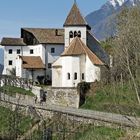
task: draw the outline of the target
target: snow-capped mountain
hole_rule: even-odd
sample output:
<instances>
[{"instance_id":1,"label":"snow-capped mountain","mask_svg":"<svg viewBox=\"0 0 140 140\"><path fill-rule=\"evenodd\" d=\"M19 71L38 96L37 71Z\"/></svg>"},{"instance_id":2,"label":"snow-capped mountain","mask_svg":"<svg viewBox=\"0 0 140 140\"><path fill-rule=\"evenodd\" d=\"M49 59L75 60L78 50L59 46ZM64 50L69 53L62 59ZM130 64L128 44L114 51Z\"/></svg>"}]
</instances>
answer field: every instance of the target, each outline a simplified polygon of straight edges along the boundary
<instances>
[{"instance_id":1,"label":"snow-capped mountain","mask_svg":"<svg viewBox=\"0 0 140 140\"><path fill-rule=\"evenodd\" d=\"M86 16L86 19L89 24L92 28L92 32L94 33L97 38L101 40L114 35L116 30L116 15L120 12L123 7L130 7L135 6L139 4L140 4L140 0L108 0L100 9L91 13Z\"/></svg>"}]
</instances>

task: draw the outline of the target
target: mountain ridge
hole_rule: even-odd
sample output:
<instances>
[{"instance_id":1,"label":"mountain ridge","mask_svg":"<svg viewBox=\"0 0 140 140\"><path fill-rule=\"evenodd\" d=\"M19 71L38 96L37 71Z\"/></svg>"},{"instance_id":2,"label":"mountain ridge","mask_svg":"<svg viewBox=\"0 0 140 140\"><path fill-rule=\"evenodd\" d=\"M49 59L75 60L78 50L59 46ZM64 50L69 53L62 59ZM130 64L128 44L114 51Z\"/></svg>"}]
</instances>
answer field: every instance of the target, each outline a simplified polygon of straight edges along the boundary
<instances>
[{"instance_id":1,"label":"mountain ridge","mask_svg":"<svg viewBox=\"0 0 140 140\"><path fill-rule=\"evenodd\" d=\"M88 23L91 27L92 28L92 32L97 38L97 39L101 40L105 40L105 39L115 35L116 33L116 22L117 16L124 7L130 7L135 6L139 4L140 4L140 0L109 0L104 4L102 5L100 9L92 12L88 14L85 18Z\"/></svg>"}]
</instances>

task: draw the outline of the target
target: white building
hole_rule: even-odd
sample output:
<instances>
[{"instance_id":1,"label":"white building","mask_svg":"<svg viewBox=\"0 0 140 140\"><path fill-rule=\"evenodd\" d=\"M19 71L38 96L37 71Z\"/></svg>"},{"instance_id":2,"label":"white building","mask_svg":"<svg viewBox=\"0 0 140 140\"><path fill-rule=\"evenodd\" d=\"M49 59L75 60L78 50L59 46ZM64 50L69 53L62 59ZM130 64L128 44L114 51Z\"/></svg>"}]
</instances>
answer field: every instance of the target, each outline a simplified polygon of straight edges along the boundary
<instances>
[{"instance_id":1,"label":"white building","mask_svg":"<svg viewBox=\"0 0 140 140\"><path fill-rule=\"evenodd\" d=\"M38 76L43 77L43 75L45 80L45 78L49 81L51 81L52 76L51 69L52 64L60 55L64 50L64 30L62 29L52 29L32 28L22 28L21 31L21 38L3 38L1 43L4 47L4 67L3 74L6 75L10 75L13 70L16 71L16 76L24 78L34 79L32 80L36 81ZM32 62L35 62L33 61L37 61L44 64L44 66L37 68L37 63L32 66ZM21 64L22 57L28 61L23 61L23 63L28 63L28 67L24 67L22 63Z\"/></svg>"},{"instance_id":2,"label":"white building","mask_svg":"<svg viewBox=\"0 0 140 140\"><path fill-rule=\"evenodd\" d=\"M100 81L101 75L101 66L105 66L109 64L109 58L108 56L101 47L99 41L95 39L95 38L90 32L90 27L85 20L81 14L78 8L75 2L68 15L64 24L64 29L54 29L32 28L21 28L21 38L3 38L1 44L1 45L5 46L4 51L4 69L3 74L9 75L14 68L16 76L24 78L33 79L35 82L39 77L43 79L43 77L52 82L52 87L75 87L80 82L84 81L89 82L93 82L96 80Z\"/></svg>"},{"instance_id":3,"label":"white building","mask_svg":"<svg viewBox=\"0 0 140 140\"><path fill-rule=\"evenodd\" d=\"M106 66L109 61L108 62L108 57L101 47L99 42L94 38L90 32L90 28L89 26L81 14L80 11L77 6L75 2L64 24L65 36L65 49L64 51L58 59L53 63L52 74L52 86L55 87L76 87L78 83L82 82L83 81L90 82L99 81L101 77L101 68L102 66Z\"/></svg>"}]
</instances>

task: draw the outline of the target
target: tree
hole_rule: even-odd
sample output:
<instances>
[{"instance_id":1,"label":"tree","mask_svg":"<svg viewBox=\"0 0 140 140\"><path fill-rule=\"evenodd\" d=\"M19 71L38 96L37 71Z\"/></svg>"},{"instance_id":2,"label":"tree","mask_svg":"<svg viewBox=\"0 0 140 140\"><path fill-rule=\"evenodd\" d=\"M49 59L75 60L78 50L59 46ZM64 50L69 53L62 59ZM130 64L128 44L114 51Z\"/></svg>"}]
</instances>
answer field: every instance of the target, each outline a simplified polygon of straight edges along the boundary
<instances>
[{"instance_id":1,"label":"tree","mask_svg":"<svg viewBox=\"0 0 140 140\"><path fill-rule=\"evenodd\" d=\"M140 55L139 56L140 52L140 7L133 7L135 8L124 9L120 14L118 17L118 21L117 36L113 39L112 44L114 46L114 54L115 64L114 68L118 70L120 70L120 74L124 75L122 76L128 79L131 79L134 86L135 91L139 105L140 103L140 97L138 89L139 88L138 84L138 80L139 76L138 74Z\"/></svg>"}]
</instances>

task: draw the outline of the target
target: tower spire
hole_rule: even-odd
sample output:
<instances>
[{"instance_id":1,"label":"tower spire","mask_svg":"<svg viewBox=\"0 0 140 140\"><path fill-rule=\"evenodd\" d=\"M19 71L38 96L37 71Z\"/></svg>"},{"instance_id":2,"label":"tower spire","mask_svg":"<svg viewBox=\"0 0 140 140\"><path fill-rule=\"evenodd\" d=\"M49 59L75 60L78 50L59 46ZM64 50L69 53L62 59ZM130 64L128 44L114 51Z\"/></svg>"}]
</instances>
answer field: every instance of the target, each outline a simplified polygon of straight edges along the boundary
<instances>
[{"instance_id":1,"label":"tower spire","mask_svg":"<svg viewBox=\"0 0 140 140\"><path fill-rule=\"evenodd\" d=\"M77 3L76 0L74 0L75 5Z\"/></svg>"}]
</instances>

